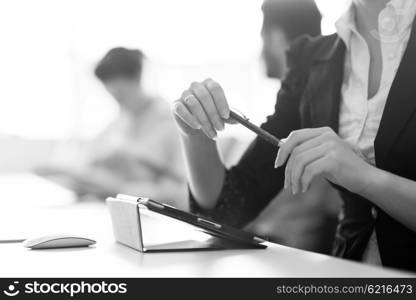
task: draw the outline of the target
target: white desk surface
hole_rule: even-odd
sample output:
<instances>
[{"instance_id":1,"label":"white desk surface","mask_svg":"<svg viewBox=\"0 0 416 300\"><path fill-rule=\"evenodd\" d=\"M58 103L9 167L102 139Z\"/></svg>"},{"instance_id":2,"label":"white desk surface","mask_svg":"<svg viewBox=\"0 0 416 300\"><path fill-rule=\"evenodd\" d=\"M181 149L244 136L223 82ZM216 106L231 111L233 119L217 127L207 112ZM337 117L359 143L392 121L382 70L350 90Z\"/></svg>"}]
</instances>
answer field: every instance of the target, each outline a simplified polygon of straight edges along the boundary
<instances>
[{"instance_id":1,"label":"white desk surface","mask_svg":"<svg viewBox=\"0 0 416 300\"><path fill-rule=\"evenodd\" d=\"M76 203L71 193L44 180L31 175L0 176L0 240L15 238L25 238L54 233L72 233L90 237L97 240L97 246L89 248L45 250L28 250L20 244L0 244L0 277L7 277L398 277L415 275L399 271L370 266L274 244L270 244L266 250L236 250L189 252L151 253L143 254L114 242L109 214L105 205L101 203Z\"/></svg>"}]
</instances>

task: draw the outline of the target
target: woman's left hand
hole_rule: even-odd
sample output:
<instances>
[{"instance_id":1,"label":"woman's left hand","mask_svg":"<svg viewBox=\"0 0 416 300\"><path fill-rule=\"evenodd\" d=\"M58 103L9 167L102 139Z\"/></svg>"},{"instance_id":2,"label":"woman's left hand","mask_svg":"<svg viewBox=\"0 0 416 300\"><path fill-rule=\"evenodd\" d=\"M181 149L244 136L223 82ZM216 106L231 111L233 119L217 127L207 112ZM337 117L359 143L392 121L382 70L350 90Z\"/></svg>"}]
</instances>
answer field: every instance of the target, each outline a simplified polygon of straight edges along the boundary
<instances>
[{"instance_id":1,"label":"woman's left hand","mask_svg":"<svg viewBox=\"0 0 416 300\"><path fill-rule=\"evenodd\" d=\"M293 131L281 146L278 152L274 167L280 167L287 161L285 172L285 188L291 188L293 194L306 191L313 179L317 176L322 176L334 183L342 186L355 193L358 193L366 187L368 179L368 175L372 167L349 145L345 142L329 127L323 127L319 128L304 129Z\"/></svg>"}]
</instances>

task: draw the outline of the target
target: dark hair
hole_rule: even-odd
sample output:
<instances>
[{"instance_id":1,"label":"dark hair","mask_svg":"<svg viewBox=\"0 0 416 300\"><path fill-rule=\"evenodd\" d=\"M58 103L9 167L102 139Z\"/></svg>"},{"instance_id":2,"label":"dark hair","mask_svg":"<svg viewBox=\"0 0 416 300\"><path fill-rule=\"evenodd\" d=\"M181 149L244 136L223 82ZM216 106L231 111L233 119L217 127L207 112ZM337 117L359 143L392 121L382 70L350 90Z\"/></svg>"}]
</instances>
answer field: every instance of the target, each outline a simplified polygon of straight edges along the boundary
<instances>
[{"instance_id":1,"label":"dark hair","mask_svg":"<svg viewBox=\"0 0 416 300\"><path fill-rule=\"evenodd\" d=\"M262 6L263 16L263 30L266 31L271 28L280 27L283 31L287 38L291 41L299 36L303 34L308 34L314 36L321 34L321 15L318 8L313 0L265 0Z\"/></svg>"},{"instance_id":2,"label":"dark hair","mask_svg":"<svg viewBox=\"0 0 416 300\"><path fill-rule=\"evenodd\" d=\"M96 67L94 72L97 78L104 82L116 78L133 78L141 76L143 59L143 54L141 50L135 49L128 49L121 47L110 49L107 53L98 63Z\"/></svg>"}]
</instances>

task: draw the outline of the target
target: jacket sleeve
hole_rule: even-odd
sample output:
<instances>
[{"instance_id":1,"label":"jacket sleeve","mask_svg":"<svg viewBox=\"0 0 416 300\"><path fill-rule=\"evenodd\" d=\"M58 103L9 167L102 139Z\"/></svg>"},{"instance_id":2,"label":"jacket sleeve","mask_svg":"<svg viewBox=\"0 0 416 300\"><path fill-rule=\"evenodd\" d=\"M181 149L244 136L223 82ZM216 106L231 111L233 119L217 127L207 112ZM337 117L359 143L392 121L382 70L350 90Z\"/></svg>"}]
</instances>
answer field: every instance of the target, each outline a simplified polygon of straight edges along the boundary
<instances>
[{"instance_id":1,"label":"jacket sleeve","mask_svg":"<svg viewBox=\"0 0 416 300\"><path fill-rule=\"evenodd\" d=\"M192 194L190 196L190 205L191 211L210 217L220 222L233 226L242 227L256 216L271 200L282 189L284 181L284 166L274 169L274 163L278 148L257 137L251 144L237 165L227 170L223 186L216 205L212 211L204 211L199 207ZM308 41L308 38L299 38L292 46L287 55L289 71L283 81L278 95L274 113L267 118L266 122L261 125L262 128L278 138L285 138L292 131L300 128L299 102L303 91L305 68L302 63L302 54Z\"/></svg>"}]
</instances>

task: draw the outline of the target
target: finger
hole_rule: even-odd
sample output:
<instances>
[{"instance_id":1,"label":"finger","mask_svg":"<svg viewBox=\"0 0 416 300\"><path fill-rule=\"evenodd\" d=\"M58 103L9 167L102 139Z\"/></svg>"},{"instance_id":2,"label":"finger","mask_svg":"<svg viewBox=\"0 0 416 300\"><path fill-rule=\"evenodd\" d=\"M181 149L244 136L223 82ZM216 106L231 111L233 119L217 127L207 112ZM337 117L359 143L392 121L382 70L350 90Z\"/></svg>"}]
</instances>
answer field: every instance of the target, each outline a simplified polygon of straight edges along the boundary
<instances>
[{"instance_id":1,"label":"finger","mask_svg":"<svg viewBox=\"0 0 416 300\"><path fill-rule=\"evenodd\" d=\"M231 118L229 118L225 120L225 123L230 124L238 124L238 122Z\"/></svg>"},{"instance_id":2,"label":"finger","mask_svg":"<svg viewBox=\"0 0 416 300\"><path fill-rule=\"evenodd\" d=\"M202 131L210 138L215 138L216 136L216 132L213 128L205 112L200 103L192 93L188 91L185 91L182 96L182 101L186 107L198 121L202 127Z\"/></svg>"},{"instance_id":3,"label":"finger","mask_svg":"<svg viewBox=\"0 0 416 300\"><path fill-rule=\"evenodd\" d=\"M211 79L205 79L203 83L211 95L214 101L214 103L220 115L223 119L228 119L230 114L230 109L223 90L221 86L215 81Z\"/></svg>"},{"instance_id":4,"label":"finger","mask_svg":"<svg viewBox=\"0 0 416 300\"><path fill-rule=\"evenodd\" d=\"M295 148L292 152L291 156L295 154L296 155L297 155L306 150L317 146L325 142L326 136L327 135L323 134L315 138L311 139L300 145L296 147ZM278 165L279 151L276 157L274 167L276 168L279 166ZM281 139L281 143L283 144L284 143L286 139ZM290 162L290 157L289 159L287 164L291 163Z\"/></svg>"},{"instance_id":5,"label":"finger","mask_svg":"<svg viewBox=\"0 0 416 300\"><path fill-rule=\"evenodd\" d=\"M216 130L220 131L220 130L224 129L224 121L220 116L216 106L213 99L211 95L207 89L204 84L195 82L192 83L190 88L192 92L196 97L201 104L209 120Z\"/></svg>"},{"instance_id":6,"label":"finger","mask_svg":"<svg viewBox=\"0 0 416 300\"><path fill-rule=\"evenodd\" d=\"M291 178L291 174L290 169L291 171L291 165L292 161L289 159L286 165L285 172L285 176L284 187L285 189L290 188L292 187ZM283 142L281 146L279 148L275 162L275 168L279 167L280 166L279 157L281 158L281 155L279 155L280 151L280 150L285 142L288 140L286 139L288 138L280 140ZM290 190L290 191L293 195L293 190L291 189Z\"/></svg>"},{"instance_id":7,"label":"finger","mask_svg":"<svg viewBox=\"0 0 416 300\"><path fill-rule=\"evenodd\" d=\"M292 151L291 155L297 155L305 151L318 146L328 141L333 139L330 132L325 132L300 144L296 146L295 147Z\"/></svg>"},{"instance_id":8,"label":"finger","mask_svg":"<svg viewBox=\"0 0 416 300\"><path fill-rule=\"evenodd\" d=\"M295 194L301 190L301 186L300 179L306 166L316 160L324 156L329 148L328 144L322 144L318 146L304 151L297 155L293 155L293 153L289 159L290 165L290 172L289 176L291 176L291 185L292 193Z\"/></svg>"},{"instance_id":9,"label":"finger","mask_svg":"<svg viewBox=\"0 0 416 300\"><path fill-rule=\"evenodd\" d=\"M298 145L292 152L291 156L296 155L297 155L310 148L312 148L322 144L323 143L327 140L328 140L327 134L329 133L325 132L317 137L308 140L302 144ZM284 187L285 189L292 186L292 177L289 172L292 168L292 160L289 158L286 165ZM275 168L278 167L277 162L278 164L279 152L278 154L275 161ZM286 139L281 140L283 144L286 142ZM293 193L293 190L290 191Z\"/></svg>"},{"instance_id":10,"label":"finger","mask_svg":"<svg viewBox=\"0 0 416 300\"><path fill-rule=\"evenodd\" d=\"M300 154L301 150L298 149L300 148L304 149L306 148L305 144L308 143L310 144L308 145L315 144L315 142L311 142L316 139L322 140L320 137L324 135L326 133L319 135L317 136L319 137L312 138L304 143L299 145L293 149L292 153L287 161L286 167L285 170L285 176L284 187L285 189L289 188L291 193L294 194L296 193L295 188L294 190L293 186L292 177L293 179L292 172L292 165L293 161L292 157ZM278 153L276 161L277 162L280 156L278 151ZM279 150L283 147L283 145L282 145ZM275 168L276 166L276 162L275 163ZM286 142L287 138L285 141Z\"/></svg>"},{"instance_id":11,"label":"finger","mask_svg":"<svg viewBox=\"0 0 416 300\"><path fill-rule=\"evenodd\" d=\"M277 153L276 158L274 164L274 168L280 167L278 165L279 153L280 147L285 143L287 139L285 138L284 138L280 140L280 144L279 149Z\"/></svg>"},{"instance_id":12,"label":"finger","mask_svg":"<svg viewBox=\"0 0 416 300\"><path fill-rule=\"evenodd\" d=\"M284 143L280 146L277 157L277 161L276 166L279 167L283 165L294 148L300 144L301 144L308 140L318 136L324 133L331 133L336 134L328 127L321 127L319 128L311 128L292 131Z\"/></svg>"},{"instance_id":13,"label":"finger","mask_svg":"<svg viewBox=\"0 0 416 300\"><path fill-rule=\"evenodd\" d=\"M308 189L309 189L311 183L316 176L324 174L328 171L329 167L329 163L325 155L305 167L305 169L301 178L301 184L303 193L304 192Z\"/></svg>"},{"instance_id":14,"label":"finger","mask_svg":"<svg viewBox=\"0 0 416 300\"><path fill-rule=\"evenodd\" d=\"M201 125L198 121L191 113L183 103L179 100L178 100L173 103L173 112L183 121L190 127L194 129L201 129Z\"/></svg>"},{"instance_id":15,"label":"finger","mask_svg":"<svg viewBox=\"0 0 416 300\"><path fill-rule=\"evenodd\" d=\"M284 164L291 153L295 147L310 139L312 139L329 130L325 127L320 128L311 128L292 131L285 141L280 147L277 155L276 162L276 167L279 167Z\"/></svg>"}]
</instances>

